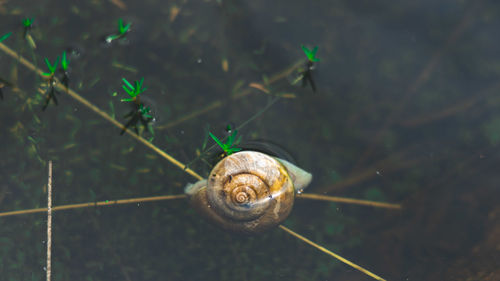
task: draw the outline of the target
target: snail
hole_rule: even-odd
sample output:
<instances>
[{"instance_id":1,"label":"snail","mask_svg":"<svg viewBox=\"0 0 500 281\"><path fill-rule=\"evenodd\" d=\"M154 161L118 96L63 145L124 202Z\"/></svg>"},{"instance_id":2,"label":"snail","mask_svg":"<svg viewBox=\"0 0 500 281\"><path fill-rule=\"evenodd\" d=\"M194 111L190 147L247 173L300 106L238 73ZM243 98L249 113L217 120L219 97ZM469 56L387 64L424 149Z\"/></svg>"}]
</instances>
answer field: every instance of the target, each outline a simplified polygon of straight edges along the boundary
<instances>
[{"instance_id":1,"label":"snail","mask_svg":"<svg viewBox=\"0 0 500 281\"><path fill-rule=\"evenodd\" d=\"M185 191L192 206L205 218L226 230L247 234L260 233L278 225L287 218L292 209L296 192L301 192L312 181L312 175L287 161L256 151L241 151L227 156L217 163L209 174L208 178L186 186Z\"/></svg>"}]
</instances>

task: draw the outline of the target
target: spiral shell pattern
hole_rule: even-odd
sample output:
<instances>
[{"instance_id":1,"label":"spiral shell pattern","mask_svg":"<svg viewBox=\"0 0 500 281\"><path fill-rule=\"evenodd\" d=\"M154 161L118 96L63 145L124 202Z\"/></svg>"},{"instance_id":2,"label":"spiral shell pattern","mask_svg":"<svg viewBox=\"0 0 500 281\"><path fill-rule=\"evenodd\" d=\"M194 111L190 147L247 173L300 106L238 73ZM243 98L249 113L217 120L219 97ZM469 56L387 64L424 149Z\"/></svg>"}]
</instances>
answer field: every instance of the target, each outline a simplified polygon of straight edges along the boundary
<instances>
[{"instance_id":1,"label":"spiral shell pattern","mask_svg":"<svg viewBox=\"0 0 500 281\"><path fill-rule=\"evenodd\" d=\"M287 217L293 207L294 193L293 183L285 167L278 161L272 157L262 153L253 151L244 151L236 153L224 158L214 167L209 176L206 191L207 201L210 208L222 218L233 224L240 224L244 232L256 232L267 229L280 223Z\"/></svg>"}]
</instances>

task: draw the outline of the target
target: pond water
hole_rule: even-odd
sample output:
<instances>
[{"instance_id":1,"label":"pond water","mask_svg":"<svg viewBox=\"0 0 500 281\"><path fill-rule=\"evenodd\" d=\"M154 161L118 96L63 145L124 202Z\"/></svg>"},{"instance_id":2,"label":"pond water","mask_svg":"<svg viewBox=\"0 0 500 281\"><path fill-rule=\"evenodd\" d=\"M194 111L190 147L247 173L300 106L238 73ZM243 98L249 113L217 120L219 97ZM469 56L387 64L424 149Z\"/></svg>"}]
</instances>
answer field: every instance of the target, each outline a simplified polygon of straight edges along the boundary
<instances>
[{"instance_id":1,"label":"pond water","mask_svg":"<svg viewBox=\"0 0 500 281\"><path fill-rule=\"evenodd\" d=\"M208 131L223 138L227 124L237 126L243 143L266 142L315 176L305 192L402 204L402 210L395 210L296 198L294 209L283 225L389 280L500 280L500 190L498 186L500 159L500 57L499 53L500 5L495 1L231 1L94 0L90 1L22 0L0 2L0 36L12 32L2 43L46 72L45 57L52 63L66 51L69 62L69 87L123 124L130 109L122 85L122 77L131 82L144 79L144 103L151 107L155 118L153 143L183 163L190 163L202 149ZM276 228L257 236L243 236L225 232L205 221L182 199L174 200L58 211L53 216L52 280L374 280ZM53 161L53 206L78 203L183 193L184 185L197 180L121 130L61 90L55 93L59 105L51 101L43 111L48 83L2 49L0 53L0 142L0 212L46 207L47 201L47 161ZM39 213L0 217L0 275L2 280L45 280L47 215ZM294 82L307 58L301 47L318 48L311 76L317 89ZM119 19L131 24L128 34L107 45L102 39L117 32ZM206 177L209 167L201 160L189 167ZM33 18L32 29L23 28L24 18Z\"/></svg>"}]
</instances>

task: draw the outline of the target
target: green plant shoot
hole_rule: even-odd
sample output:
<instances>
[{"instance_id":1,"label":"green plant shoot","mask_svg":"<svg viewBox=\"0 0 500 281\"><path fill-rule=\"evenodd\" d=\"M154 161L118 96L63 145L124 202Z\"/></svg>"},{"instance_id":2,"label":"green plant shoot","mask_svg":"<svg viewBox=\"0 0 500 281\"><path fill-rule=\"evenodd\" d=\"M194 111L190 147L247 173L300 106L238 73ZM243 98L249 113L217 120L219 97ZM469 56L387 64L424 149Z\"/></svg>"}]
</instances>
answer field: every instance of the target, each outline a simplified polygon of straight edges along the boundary
<instances>
[{"instance_id":1,"label":"green plant shoot","mask_svg":"<svg viewBox=\"0 0 500 281\"><path fill-rule=\"evenodd\" d=\"M130 27L131 23L128 23L125 27L123 24L123 20L120 18L118 21L119 30L119 34L122 35L123 35L128 32Z\"/></svg>"},{"instance_id":2,"label":"green plant shoot","mask_svg":"<svg viewBox=\"0 0 500 281\"><path fill-rule=\"evenodd\" d=\"M62 55L61 64L62 69L66 72L68 68L69 61L67 59L66 51L64 51Z\"/></svg>"},{"instance_id":3,"label":"green plant shoot","mask_svg":"<svg viewBox=\"0 0 500 281\"><path fill-rule=\"evenodd\" d=\"M45 62L49 71L50 72L44 72L43 75L46 76L53 77L54 74L57 68L59 61L59 55L56 59L56 60L53 65L51 64L47 58L45 58Z\"/></svg>"},{"instance_id":4,"label":"green plant shoot","mask_svg":"<svg viewBox=\"0 0 500 281\"><path fill-rule=\"evenodd\" d=\"M320 60L320 59L316 57L316 53L318 49L318 46L316 46L311 50L310 50L306 47L303 45L302 44L302 49L305 54L310 62L319 62Z\"/></svg>"},{"instance_id":5,"label":"green plant shoot","mask_svg":"<svg viewBox=\"0 0 500 281\"><path fill-rule=\"evenodd\" d=\"M130 98L121 99L122 102L127 102L136 101L137 96L146 90L148 88L143 88L143 84L144 78L143 79L142 77L140 81L134 81L134 85L133 85L124 78L122 78L123 83L122 87L125 91L130 97Z\"/></svg>"},{"instance_id":6,"label":"green plant shoot","mask_svg":"<svg viewBox=\"0 0 500 281\"><path fill-rule=\"evenodd\" d=\"M12 33L13 32L10 32L0 37L0 42L1 42L8 38Z\"/></svg>"},{"instance_id":7,"label":"green plant shoot","mask_svg":"<svg viewBox=\"0 0 500 281\"><path fill-rule=\"evenodd\" d=\"M154 118L153 117L150 113L150 108L148 107L146 107L142 104L140 104L138 110L142 117L147 120L150 119Z\"/></svg>"},{"instance_id":8,"label":"green plant shoot","mask_svg":"<svg viewBox=\"0 0 500 281\"><path fill-rule=\"evenodd\" d=\"M24 18L22 23L23 23L24 28L27 28L28 29L32 27L33 19L31 18Z\"/></svg>"},{"instance_id":9,"label":"green plant shoot","mask_svg":"<svg viewBox=\"0 0 500 281\"><path fill-rule=\"evenodd\" d=\"M233 145L235 145L240 141L236 139L237 130L234 130L232 134L228 137L226 143L222 143L217 137L210 132L209 133L210 137L221 147L226 155L230 155L231 154L242 150L241 148L233 147Z\"/></svg>"},{"instance_id":10,"label":"green plant shoot","mask_svg":"<svg viewBox=\"0 0 500 281\"><path fill-rule=\"evenodd\" d=\"M24 30L23 32L23 36L28 43L29 45L32 49L36 49L36 44L33 38L30 33L31 27L32 29L33 19L31 18L24 18L22 23L23 25Z\"/></svg>"},{"instance_id":11,"label":"green plant shoot","mask_svg":"<svg viewBox=\"0 0 500 281\"><path fill-rule=\"evenodd\" d=\"M130 22L125 25L123 25L123 20L120 18L118 21L118 34L113 34L106 37L105 40L106 42L110 43L115 40L121 38L125 36L128 31L129 33L129 31L131 24Z\"/></svg>"}]
</instances>

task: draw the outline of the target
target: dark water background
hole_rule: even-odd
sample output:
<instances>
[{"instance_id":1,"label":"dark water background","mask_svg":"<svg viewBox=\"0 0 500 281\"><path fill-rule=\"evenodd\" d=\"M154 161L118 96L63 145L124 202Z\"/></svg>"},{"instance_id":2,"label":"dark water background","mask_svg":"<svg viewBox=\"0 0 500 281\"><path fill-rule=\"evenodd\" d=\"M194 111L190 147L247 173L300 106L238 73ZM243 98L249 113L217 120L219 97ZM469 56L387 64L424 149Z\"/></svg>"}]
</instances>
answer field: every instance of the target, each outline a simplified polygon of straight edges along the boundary
<instances>
[{"instance_id":1,"label":"dark water background","mask_svg":"<svg viewBox=\"0 0 500 281\"><path fill-rule=\"evenodd\" d=\"M153 143L186 164L193 159L204 141L206 125L219 136L228 122L240 125L269 103L273 96L248 86L252 82L261 84L305 58L300 46L317 47L320 60L313 74L318 91L290 85L287 75L268 86L273 94L293 93L296 98L282 98L239 132L245 141L264 140L277 144L293 156L299 165L315 175L307 192L399 203L405 207L399 211L298 199L286 226L390 280L500 280L500 208L499 204L500 130L500 5L495 1L118 1L0 0L0 35L13 32L3 43L45 69L43 57L52 61L65 50L73 50L70 60L71 74L70 86L87 99L123 122L128 109L119 99L126 97L121 87L122 76L131 81L144 77L147 91L143 94L154 108L157 119ZM53 224L53 280L373 280L277 229L251 238L225 233L204 221L182 200L55 212ZM51 105L42 113L43 95L37 90L43 81L4 53L0 51L0 77L14 85L2 88L4 97L0 102L0 212L46 206L47 160L54 161L54 205L181 193L185 184L195 180L113 126L63 93L58 96L59 106ZM0 218L0 280L44 280L46 228L45 213ZM105 46L100 39L116 31L117 19L133 23L126 41ZM33 17L32 35L38 47L33 51L22 37L22 18ZM182 123L170 123L209 106L215 107ZM198 162L193 168L204 174L208 169Z\"/></svg>"}]
</instances>

